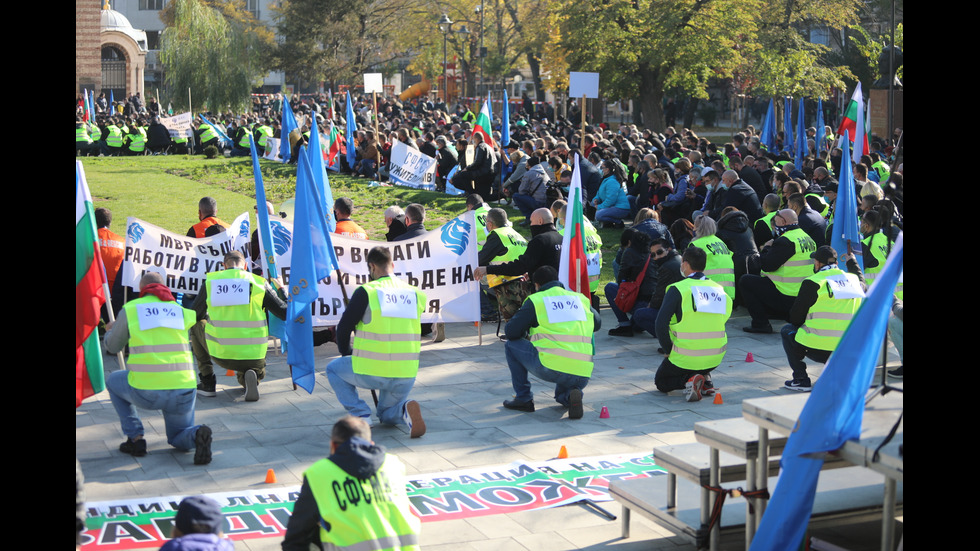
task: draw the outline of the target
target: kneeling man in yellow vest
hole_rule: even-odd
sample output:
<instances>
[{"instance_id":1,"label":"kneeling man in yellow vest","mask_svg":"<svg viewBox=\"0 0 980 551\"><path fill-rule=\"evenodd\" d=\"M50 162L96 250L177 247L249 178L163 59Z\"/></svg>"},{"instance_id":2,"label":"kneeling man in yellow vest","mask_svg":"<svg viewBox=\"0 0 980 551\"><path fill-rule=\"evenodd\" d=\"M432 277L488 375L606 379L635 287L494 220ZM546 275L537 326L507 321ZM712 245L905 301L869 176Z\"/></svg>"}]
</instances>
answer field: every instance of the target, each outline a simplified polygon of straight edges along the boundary
<instances>
[{"instance_id":1,"label":"kneeling man in yellow vest","mask_svg":"<svg viewBox=\"0 0 980 551\"><path fill-rule=\"evenodd\" d=\"M162 411L168 443L181 451L195 450L194 464L208 464L211 460L212 431L207 425L194 425L196 391L194 369L187 331L195 324L193 312L179 306L159 273L149 272L140 280L140 297L125 304L116 321L107 325L105 344L108 353L117 354L129 343L128 369L112 372L105 383L127 440L119 446L120 451L138 457L147 455L147 445L137 408Z\"/></svg>"},{"instance_id":2,"label":"kneeling man in yellow vest","mask_svg":"<svg viewBox=\"0 0 980 551\"><path fill-rule=\"evenodd\" d=\"M861 304L866 290L865 280L853 254L844 255L848 273L838 268L838 254L831 246L823 245L811 254L814 274L803 281L800 290L781 332L783 346L793 373L793 379L784 382L785 388L806 393L812 390L812 383L807 374L804 358L808 357L814 361L825 363L836 348Z\"/></svg>"},{"instance_id":3,"label":"kneeling man in yellow vest","mask_svg":"<svg viewBox=\"0 0 980 551\"><path fill-rule=\"evenodd\" d=\"M558 403L568 408L568 419L580 419L583 415L583 390L589 381L593 370L594 342L593 332L600 330L601 321L598 313L583 294L566 290L558 278L558 273L553 266L541 266L532 275L537 291L529 296L518 311L505 326L505 354L511 374L515 398L503 402L504 408L529 412L535 411L528 373L556 385L554 397Z\"/></svg>"},{"instance_id":4,"label":"kneeling man in yellow vest","mask_svg":"<svg viewBox=\"0 0 980 551\"><path fill-rule=\"evenodd\" d=\"M371 430L367 421L356 416L345 416L334 425L330 445L330 456L315 463L304 472L304 480L287 527L287 531L281 546L283 551L307 551L312 548L333 549L394 550L418 550L421 521L411 511L406 491L405 468L399 459L371 441Z\"/></svg>"},{"instance_id":5,"label":"kneeling man in yellow vest","mask_svg":"<svg viewBox=\"0 0 980 551\"><path fill-rule=\"evenodd\" d=\"M421 317L426 301L426 294L393 276L394 268L390 251L384 247L378 246L371 249L367 256L370 281L355 290L336 328L336 343L342 356L331 361L326 368L327 378L339 401L350 415L369 420L371 413L370 407L358 396L357 387L378 390L377 413L380 422L393 425L404 424L408 426L411 438L422 437L426 429L418 402L408 399L419 369ZM356 330L352 347L350 334Z\"/></svg>"},{"instance_id":6,"label":"kneeling man in yellow vest","mask_svg":"<svg viewBox=\"0 0 980 551\"><path fill-rule=\"evenodd\" d=\"M258 383L265 375L265 361L268 343L267 311L280 319L285 319L287 306L281 284L275 289L262 278L245 270L245 259L239 251L231 251L224 256L224 270L209 273L202 293L198 294L192 307L198 321L191 330L191 341L201 380L197 388L200 395L211 397L216 396L216 380L212 361L227 369L236 371L239 384L245 388L245 401L259 400Z\"/></svg>"},{"instance_id":7,"label":"kneeling man in yellow vest","mask_svg":"<svg viewBox=\"0 0 980 551\"><path fill-rule=\"evenodd\" d=\"M680 269L685 278L668 286L656 322L656 332L665 356L655 376L655 386L662 392L685 389L687 401L700 401L702 396L715 394L710 373L722 362L726 352L727 336L725 325L732 312L733 302L723 286L707 278L704 274L708 255L703 249L692 247L684 250Z\"/></svg>"}]
</instances>

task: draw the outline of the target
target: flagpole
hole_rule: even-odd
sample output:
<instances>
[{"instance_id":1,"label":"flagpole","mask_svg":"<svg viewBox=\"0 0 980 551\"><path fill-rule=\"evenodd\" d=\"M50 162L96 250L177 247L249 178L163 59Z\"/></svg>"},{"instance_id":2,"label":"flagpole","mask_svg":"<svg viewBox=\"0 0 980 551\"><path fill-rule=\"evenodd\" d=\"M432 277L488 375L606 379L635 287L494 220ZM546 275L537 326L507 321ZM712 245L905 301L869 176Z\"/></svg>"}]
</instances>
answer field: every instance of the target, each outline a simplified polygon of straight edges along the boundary
<instances>
[{"instance_id":1,"label":"flagpole","mask_svg":"<svg viewBox=\"0 0 980 551\"><path fill-rule=\"evenodd\" d=\"M581 129L580 150L584 156L585 151L585 147L586 107L586 95L583 93L580 112L581 114Z\"/></svg>"}]
</instances>

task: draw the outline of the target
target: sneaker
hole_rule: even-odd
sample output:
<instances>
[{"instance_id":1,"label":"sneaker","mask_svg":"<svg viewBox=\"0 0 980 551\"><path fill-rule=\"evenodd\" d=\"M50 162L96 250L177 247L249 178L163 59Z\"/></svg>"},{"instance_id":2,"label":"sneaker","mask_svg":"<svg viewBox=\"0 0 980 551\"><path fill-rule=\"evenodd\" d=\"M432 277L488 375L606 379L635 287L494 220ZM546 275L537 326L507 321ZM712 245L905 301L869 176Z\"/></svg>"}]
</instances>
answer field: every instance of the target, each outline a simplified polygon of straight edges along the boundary
<instances>
[{"instance_id":1,"label":"sneaker","mask_svg":"<svg viewBox=\"0 0 980 551\"><path fill-rule=\"evenodd\" d=\"M259 400L258 383L257 375L255 371L250 369L246 371L244 375L245 393L245 401L250 402L254 402Z\"/></svg>"},{"instance_id":2,"label":"sneaker","mask_svg":"<svg viewBox=\"0 0 980 551\"><path fill-rule=\"evenodd\" d=\"M583 416L583 392L579 389L571 389L569 396L569 404L568 419L581 419Z\"/></svg>"},{"instance_id":3,"label":"sneaker","mask_svg":"<svg viewBox=\"0 0 980 551\"><path fill-rule=\"evenodd\" d=\"M210 463L212 459L211 447L212 439L212 430L206 425L201 425L196 432L195 437L195 444L194 465L205 465Z\"/></svg>"},{"instance_id":4,"label":"sneaker","mask_svg":"<svg viewBox=\"0 0 980 551\"><path fill-rule=\"evenodd\" d=\"M145 439L141 438L135 441L128 439L119 445L119 450L122 452L137 457L142 457L147 455L147 445Z\"/></svg>"},{"instance_id":5,"label":"sneaker","mask_svg":"<svg viewBox=\"0 0 980 551\"><path fill-rule=\"evenodd\" d=\"M426 426L421 414L420 406L417 401L411 400L406 403L406 412L409 418L410 438L418 438L425 434L426 430Z\"/></svg>"},{"instance_id":6,"label":"sneaker","mask_svg":"<svg viewBox=\"0 0 980 551\"><path fill-rule=\"evenodd\" d=\"M685 386L686 396L686 400L689 402L694 402L702 400L702 390L704 385L705 379L703 375L698 374L691 377L687 382Z\"/></svg>"},{"instance_id":7,"label":"sneaker","mask_svg":"<svg viewBox=\"0 0 980 551\"><path fill-rule=\"evenodd\" d=\"M635 335L632 328L629 324L624 326L618 326L614 328L609 330L608 333L611 336L618 336L631 337Z\"/></svg>"},{"instance_id":8,"label":"sneaker","mask_svg":"<svg viewBox=\"0 0 980 551\"><path fill-rule=\"evenodd\" d=\"M705 379L702 387L701 394L706 397L710 396L714 396L716 390L711 379L710 375L705 375L704 378Z\"/></svg>"},{"instance_id":9,"label":"sneaker","mask_svg":"<svg viewBox=\"0 0 980 551\"><path fill-rule=\"evenodd\" d=\"M433 326L433 333L432 342L435 343L443 342L446 338L445 331L445 323L435 323Z\"/></svg>"},{"instance_id":10,"label":"sneaker","mask_svg":"<svg viewBox=\"0 0 980 551\"><path fill-rule=\"evenodd\" d=\"M892 378L901 379L903 378L903 372L904 364L896 369L888 371L888 376Z\"/></svg>"},{"instance_id":11,"label":"sneaker","mask_svg":"<svg viewBox=\"0 0 980 551\"><path fill-rule=\"evenodd\" d=\"M201 381L197 386L197 391L199 395L209 397L216 397L216 376L212 374L208 376L201 376Z\"/></svg>"},{"instance_id":12,"label":"sneaker","mask_svg":"<svg viewBox=\"0 0 980 551\"><path fill-rule=\"evenodd\" d=\"M528 401L524 402L515 400L505 400L502 405L507 409L528 412L534 412L535 410L534 404L533 400Z\"/></svg>"},{"instance_id":13,"label":"sneaker","mask_svg":"<svg viewBox=\"0 0 980 551\"><path fill-rule=\"evenodd\" d=\"M783 388L799 392L810 392L812 389L812 385L811 381L808 377L807 379L794 379L786 381Z\"/></svg>"}]
</instances>

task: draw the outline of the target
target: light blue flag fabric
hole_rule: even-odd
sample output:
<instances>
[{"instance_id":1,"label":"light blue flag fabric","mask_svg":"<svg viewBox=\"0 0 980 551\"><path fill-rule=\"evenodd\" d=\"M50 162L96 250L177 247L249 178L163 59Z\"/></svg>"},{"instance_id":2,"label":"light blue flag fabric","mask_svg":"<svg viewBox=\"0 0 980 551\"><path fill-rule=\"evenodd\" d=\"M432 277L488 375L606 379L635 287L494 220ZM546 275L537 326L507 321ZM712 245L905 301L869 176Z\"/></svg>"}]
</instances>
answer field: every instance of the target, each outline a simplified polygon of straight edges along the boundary
<instances>
[{"instance_id":1,"label":"light blue flag fabric","mask_svg":"<svg viewBox=\"0 0 980 551\"><path fill-rule=\"evenodd\" d=\"M356 160L355 141L354 137L356 125L355 116L351 100L350 91L348 91L346 100L346 118L347 122L346 129L346 147L347 145L346 157L350 168L352 171Z\"/></svg>"},{"instance_id":2,"label":"light blue flag fabric","mask_svg":"<svg viewBox=\"0 0 980 551\"><path fill-rule=\"evenodd\" d=\"M327 227L329 232L334 232L336 228L336 221L333 215L333 210L334 201L328 178L326 171L326 164L324 160L320 134L315 117L313 117L309 143L308 148L310 155L310 161L312 173L315 184L320 196L324 202L322 208L327 217Z\"/></svg>"},{"instance_id":3,"label":"light blue flag fabric","mask_svg":"<svg viewBox=\"0 0 980 551\"><path fill-rule=\"evenodd\" d=\"M804 159L808 152L807 140L805 126L805 98L800 98L798 108L797 124L794 163L798 170L802 171Z\"/></svg>"},{"instance_id":4,"label":"light blue flag fabric","mask_svg":"<svg viewBox=\"0 0 980 551\"><path fill-rule=\"evenodd\" d=\"M258 229L264 262L262 268L264 276L268 279L276 278L279 274L276 262L273 244L269 214L265 205L267 201L257 152L254 141L254 136L249 136L256 195ZM282 344L286 346L286 338L283 321L268 313L269 333L281 340ZM261 259L252 259L256 262Z\"/></svg>"},{"instance_id":5,"label":"light blue flag fabric","mask_svg":"<svg viewBox=\"0 0 980 551\"><path fill-rule=\"evenodd\" d=\"M465 191L459 189L452 185L451 180L458 170L459 166L457 163L449 173L446 178L445 193L452 195L462 195L466 193Z\"/></svg>"},{"instance_id":6,"label":"light blue flag fabric","mask_svg":"<svg viewBox=\"0 0 980 551\"><path fill-rule=\"evenodd\" d=\"M321 208L322 202L315 187L306 147L300 148L297 166L297 186L292 256L288 286L289 292L286 325L286 333L289 344L287 363L291 366L293 382L311 394L315 385L315 361L314 357L312 304L318 297L317 282L331 274L338 266L330 235L326 228L326 220Z\"/></svg>"},{"instance_id":7,"label":"light blue flag fabric","mask_svg":"<svg viewBox=\"0 0 980 551\"><path fill-rule=\"evenodd\" d=\"M798 548L803 538L811 515L818 477L824 460L810 455L839 449L847 440L859 439L865 406L864 399L872 379L885 335L895 287L903 270L903 238L901 234L884 267L815 384L798 421L798 427L789 438L782 455L780 477L751 546L751 551L781 551Z\"/></svg>"},{"instance_id":8,"label":"light blue flag fabric","mask_svg":"<svg viewBox=\"0 0 980 551\"><path fill-rule=\"evenodd\" d=\"M510 143L510 135L509 122L510 112L508 100L508 95L506 89L503 92L502 118L501 135L500 144L498 144L501 149L501 162L507 162L505 146ZM505 171L501 169L501 189L505 180ZM487 197L485 200L489 200Z\"/></svg>"},{"instance_id":9,"label":"light blue flag fabric","mask_svg":"<svg viewBox=\"0 0 980 551\"><path fill-rule=\"evenodd\" d=\"M771 152L775 152L776 136L776 124L774 110L774 101L771 97L768 107L765 120L763 124L760 140L761 145L765 146L766 150Z\"/></svg>"},{"instance_id":10,"label":"light blue flag fabric","mask_svg":"<svg viewBox=\"0 0 980 551\"><path fill-rule=\"evenodd\" d=\"M788 96L784 98L784 134L783 151L792 152L795 145L794 139L792 119L792 98Z\"/></svg>"},{"instance_id":11,"label":"light blue flag fabric","mask_svg":"<svg viewBox=\"0 0 980 551\"><path fill-rule=\"evenodd\" d=\"M863 251L857 207L858 200L856 194L849 148L843 147L840 176L838 186L838 192L834 209L831 245L840 255L848 253L847 245L850 244L859 265L864 269L863 260ZM849 131L844 132L844 144L848 143Z\"/></svg>"},{"instance_id":12,"label":"light blue flag fabric","mask_svg":"<svg viewBox=\"0 0 980 551\"><path fill-rule=\"evenodd\" d=\"M825 144L826 138L826 134L822 104L822 98L818 99L815 128L816 128L816 134L815 138L816 144L816 152L818 156L823 150L827 149Z\"/></svg>"},{"instance_id":13,"label":"light blue flag fabric","mask_svg":"<svg viewBox=\"0 0 980 551\"><path fill-rule=\"evenodd\" d=\"M224 143L226 146L230 146L232 142L231 138L218 127L213 123L209 121L205 118L203 114L199 114L199 117L207 124L212 128L217 135L220 141Z\"/></svg>"},{"instance_id":14,"label":"light blue flag fabric","mask_svg":"<svg viewBox=\"0 0 980 551\"><path fill-rule=\"evenodd\" d=\"M280 147L279 153L282 163L288 163L291 158L291 149L289 135L292 131L298 128L298 124L292 111L289 100L284 98L283 102Z\"/></svg>"},{"instance_id":15,"label":"light blue flag fabric","mask_svg":"<svg viewBox=\"0 0 980 551\"><path fill-rule=\"evenodd\" d=\"M110 89L110 112L114 117L116 114L115 103L114 98L114 94L113 90Z\"/></svg>"}]
</instances>

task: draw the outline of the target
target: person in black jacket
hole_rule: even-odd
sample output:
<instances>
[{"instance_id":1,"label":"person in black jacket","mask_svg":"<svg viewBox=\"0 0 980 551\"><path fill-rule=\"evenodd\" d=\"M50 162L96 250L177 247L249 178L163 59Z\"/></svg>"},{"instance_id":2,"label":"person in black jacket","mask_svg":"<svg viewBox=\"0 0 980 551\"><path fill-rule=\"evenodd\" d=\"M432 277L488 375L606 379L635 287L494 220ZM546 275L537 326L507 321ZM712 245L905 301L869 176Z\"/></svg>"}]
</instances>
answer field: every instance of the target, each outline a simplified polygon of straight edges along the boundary
<instances>
[{"instance_id":1,"label":"person in black jacket","mask_svg":"<svg viewBox=\"0 0 980 551\"><path fill-rule=\"evenodd\" d=\"M631 228L624 233L624 237L628 235L627 241L624 247L616 282L610 282L605 287L605 296L619 323L617 327L609 330L609 336L621 336L632 337L634 333L633 324L629 317L638 309L647 305L656 288L657 280L657 269L650 252L649 237L644 233ZM633 307L630 312L624 312L617 306L615 301L620 285L625 282L634 282L642 277L640 289Z\"/></svg>"},{"instance_id":2,"label":"person in black jacket","mask_svg":"<svg viewBox=\"0 0 980 551\"><path fill-rule=\"evenodd\" d=\"M666 294L667 287L683 278L680 271L681 265L681 255L671 247L670 243L664 239L658 239L651 242L650 249L652 260L651 264L656 268L656 285L647 307L634 310L633 323L636 330L644 330L656 337L656 320Z\"/></svg>"},{"instance_id":3,"label":"person in black jacket","mask_svg":"<svg viewBox=\"0 0 980 551\"><path fill-rule=\"evenodd\" d=\"M525 252L514 261L483 267L479 267L474 270L474 277L479 280L488 274L511 276L519 276L525 274L533 274L539 267L547 265L551 266L557 270L559 266L563 239L555 227L554 222L554 216L548 208L539 208L532 213L530 218L531 224L530 228L532 237L528 242L528 246Z\"/></svg>"},{"instance_id":4,"label":"person in black jacket","mask_svg":"<svg viewBox=\"0 0 980 551\"><path fill-rule=\"evenodd\" d=\"M735 282L737 290L739 279L748 272L748 259L758 253L750 221L746 214L732 207L726 207L722 212L722 216L717 225L718 229L716 236L723 241L732 253L735 273ZM736 304L739 298L736 291Z\"/></svg>"},{"instance_id":5,"label":"person in black jacket","mask_svg":"<svg viewBox=\"0 0 980 551\"><path fill-rule=\"evenodd\" d=\"M761 201L754 190L744 180L740 179L738 173L733 170L727 170L722 175L722 181L728 190L724 198L722 205L722 209L730 206L736 208L747 216L750 222L757 220L763 216ZM721 210L720 208L717 216L712 216L716 220L720 220Z\"/></svg>"}]
</instances>

